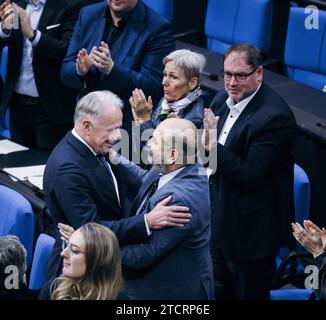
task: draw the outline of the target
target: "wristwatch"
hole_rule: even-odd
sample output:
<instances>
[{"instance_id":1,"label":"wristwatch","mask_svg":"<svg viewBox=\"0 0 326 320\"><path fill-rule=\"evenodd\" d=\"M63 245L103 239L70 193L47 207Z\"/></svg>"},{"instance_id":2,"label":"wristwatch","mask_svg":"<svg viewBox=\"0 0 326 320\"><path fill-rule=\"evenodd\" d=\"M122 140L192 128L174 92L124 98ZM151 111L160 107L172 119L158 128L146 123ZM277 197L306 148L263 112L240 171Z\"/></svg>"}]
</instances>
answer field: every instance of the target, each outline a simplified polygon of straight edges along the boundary
<instances>
[{"instance_id":1,"label":"wristwatch","mask_svg":"<svg viewBox=\"0 0 326 320\"><path fill-rule=\"evenodd\" d=\"M29 39L30 42L33 42L35 39L37 34L37 30L34 29L33 32L33 36L30 38Z\"/></svg>"}]
</instances>

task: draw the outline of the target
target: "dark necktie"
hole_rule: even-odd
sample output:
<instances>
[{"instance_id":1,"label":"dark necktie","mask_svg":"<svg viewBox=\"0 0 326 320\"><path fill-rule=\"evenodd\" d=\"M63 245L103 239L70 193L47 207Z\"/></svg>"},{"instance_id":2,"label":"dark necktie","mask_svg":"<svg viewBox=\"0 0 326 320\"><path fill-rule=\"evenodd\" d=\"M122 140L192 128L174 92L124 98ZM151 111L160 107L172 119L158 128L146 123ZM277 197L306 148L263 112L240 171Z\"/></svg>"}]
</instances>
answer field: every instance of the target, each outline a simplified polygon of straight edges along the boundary
<instances>
[{"instance_id":1,"label":"dark necktie","mask_svg":"<svg viewBox=\"0 0 326 320\"><path fill-rule=\"evenodd\" d=\"M146 192L140 203L141 204L142 204L140 209L138 209L136 215L141 214L146 212L147 207L149 203L149 201L152 196L156 191L157 190L159 181L162 175L160 173L153 181L148 189L147 194Z\"/></svg>"},{"instance_id":2,"label":"dark necktie","mask_svg":"<svg viewBox=\"0 0 326 320\"><path fill-rule=\"evenodd\" d=\"M109 175L112 180L113 180L111 170L110 170L108 162L107 162L105 157L101 155L98 155L96 156L99 161L103 167L104 167L106 171Z\"/></svg>"}]
</instances>

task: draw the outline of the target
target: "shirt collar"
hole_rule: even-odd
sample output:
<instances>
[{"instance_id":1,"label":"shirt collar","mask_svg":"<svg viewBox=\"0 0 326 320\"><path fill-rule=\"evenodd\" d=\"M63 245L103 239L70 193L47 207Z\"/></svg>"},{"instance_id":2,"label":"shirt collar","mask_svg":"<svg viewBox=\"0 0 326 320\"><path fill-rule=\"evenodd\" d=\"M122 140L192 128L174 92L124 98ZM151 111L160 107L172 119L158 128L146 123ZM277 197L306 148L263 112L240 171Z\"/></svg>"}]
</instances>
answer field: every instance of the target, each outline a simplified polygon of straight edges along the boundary
<instances>
[{"instance_id":1,"label":"shirt collar","mask_svg":"<svg viewBox=\"0 0 326 320\"><path fill-rule=\"evenodd\" d=\"M249 103L255 95L261 86L261 83L253 94L252 94L246 98L240 101L239 103L235 104L234 105L234 101L229 97L226 101L227 106L229 107L230 111L234 110L239 113L241 113Z\"/></svg>"},{"instance_id":2,"label":"shirt collar","mask_svg":"<svg viewBox=\"0 0 326 320\"><path fill-rule=\"evenodd\" d=\"M171 180L180 172L186 167L181 167L183 168L180 168L174 171L167 174L162 175L162 176L159 181L158 188L159 189L161 188Z\"/></svg>"},{"instance_id":3,"label":"shirt collar","mask_svg":"<svg viewBox=\"0 0 326 320\"><path fill-rule=\"evenodd\" d=\"M36 5L42 4L43 5L45 5L46 1L47 0L41 0L37 1L40 2ZM34 4L32 0L26 0L26 3L31 5L35 5L35 2Z\"/></svg>"},{"instance_id":4,"label":"shirt collar","mask_svg":"<svg viewBox=\"0 0 326 320\"><path fill-rule=\"evenodd\" d=\"M133 14L134 9L127 13L126 13L118 23L118 28L121 24L122 21L125 24L127 24L131 18L132 12ZM113 21L111 13L110 8L108 5L107 7L104 14L104 18L111 22Z\"/></svg>"},{"instance_id":5,"label":"shirt collar","mask_svg":"<svg viewBox=\"0 0 326 320\"><path fill-rule=\"evenodd\" d=\"M84 141L76 131L74 128L73 128L71 132L74 136L86 146L94 155L95 156L97 156L96 152Z\"/></svg>"}]
</instances>

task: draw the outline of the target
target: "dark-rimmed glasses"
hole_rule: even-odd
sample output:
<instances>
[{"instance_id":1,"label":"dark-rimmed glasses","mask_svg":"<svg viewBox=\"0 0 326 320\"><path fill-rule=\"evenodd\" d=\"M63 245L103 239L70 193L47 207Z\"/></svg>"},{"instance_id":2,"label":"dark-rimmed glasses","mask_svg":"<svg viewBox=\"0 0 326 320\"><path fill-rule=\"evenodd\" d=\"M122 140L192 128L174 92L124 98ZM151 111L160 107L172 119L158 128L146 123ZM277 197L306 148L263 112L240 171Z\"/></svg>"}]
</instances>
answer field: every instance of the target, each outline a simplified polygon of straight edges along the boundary
<instances>
[{"instance_id":1,"label":"dark-rimmed glasses","mask_svg":"<svg viewBox=\"0 0 326 320\"><path fill-rule=\"evenodd\" d=\"M250 73L234 73L222 71L221 73L221 77L223 77L226 81L230 81L234 75L236 81L240 81L238 82L244 81L251 75L260 67L258 65L257 67L253 69Z\"/></svg>"}]
</instances>

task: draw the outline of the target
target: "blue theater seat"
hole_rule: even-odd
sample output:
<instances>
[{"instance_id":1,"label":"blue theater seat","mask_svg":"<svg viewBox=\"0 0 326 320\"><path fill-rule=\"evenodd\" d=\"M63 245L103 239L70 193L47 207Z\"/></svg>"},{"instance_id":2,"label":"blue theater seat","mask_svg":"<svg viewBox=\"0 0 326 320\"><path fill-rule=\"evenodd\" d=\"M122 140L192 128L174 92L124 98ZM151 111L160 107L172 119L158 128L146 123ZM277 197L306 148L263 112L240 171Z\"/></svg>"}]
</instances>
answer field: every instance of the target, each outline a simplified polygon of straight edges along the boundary
<instances>
[{"instance_id":1,"label":"blue theater seat","mask_svg":"<svg viewBox=\"0 0 326 320\"><path fill-rule=\"evenodd\" d=\"M223 54L227 48L236 43L243 42L247 42L256 46L263 52L268 52L271 44L272 24L272 16L273 8L271 0L208 0L208 4L205 27L205 32L207 39L207 48L218 53Z\"/></svg>"},{"instance_id":2,"label":"blue theater seat","mask_svg":"<svg viewBox=\"0 0 326 320\"><path fill-rule=\"evenodd\" d=\"M10 139L9 122L9 109L8 109L4 117L4 119L0 119L0 136ZM8 47L4 47L2 50L1 55L0 70L0 74L2 78L3 82L4 80L5 82L7 65L8 53ZM0 116L1 118L1 114Z\"/></svg>"},{"instance_id":3,"label":"blue theater seat","mask_svg":"<svg viewBox=\"0 0 326 320\"><path fill-rule=\"evenodd\" d=\"M52 250L53 246L55 242L55 239L48 235L44 234L40 234L37 241L34 252L32 267L30 276L29 285L29 289L38 290L42 288L44 284L46 272L47 267Z\"/></svg>"},{"instance_id":4,"label":"blue theater seat","mask_svg":"<svg viewBox=\"0 0 326 320\"><path fill-rule=\"evenodd\" d=\"M308 13L305 13L305 8L293 7L290 10L285 49L285 56L284 60L288 76L297 81L317 89L322 90L326 83L326 11L318 10L318 29L312 29L306 28L306 21L309 25Z\"/></svg>"},{"instance_id":5,"label":"blue theater seat","mask_svg":"<svg viewBox=\"0 0 326 320\"><path fill-rule=\"evenodd\" d=\"M174 0L143 0L143 2L155 11L161 15L161 16L166 18L167 20L172 21L173 17L174 9Z\"/></svg>"},{"instance_id":6,"label":"blue theater seat","mask_svg":"<svg viewBox=\"0 0 326 320\"><path fill-rule=\"evenodd\" d=\"M275 276L274 285L276 288L291 280L294 276L299 274L303 274L304 270L303 266L299 263L298 258L302 256L304 257L307 255L300 245L296 243L296 248L282 248L280 249L276 258L277 271ZM307 220L309 217L310 201L310 184L309 179L306 173L299 165L295 164L294 167L294 199L295 217L295 221L300 223L302 225L304 220Z\"/></svg>"},{"instance_id":7,"label":"blue theater seat","mask_svg":"<svg viewBox=\"0 0 326 320\"><path fill-rule=\"evenodd\" d=\"M34 214L31 205L26 198L19 193L7 187L0 185L0 236L9 235L16 235L20 240L26 249L27 253L27 261L28 267L31 265L33 249L34 227Z\"/></svg>"},{"instance_id":8,"label":"blue theater seat","mask_svg":"<svg viewBox=\"0 0 326 320\"><path fill-rule=\"evenodd\" d=\"M271 290L271 300L310 300L311 294L312 296L313 290L311 289L281 289L277 290Z\"/></svg>"}]
</instances>

